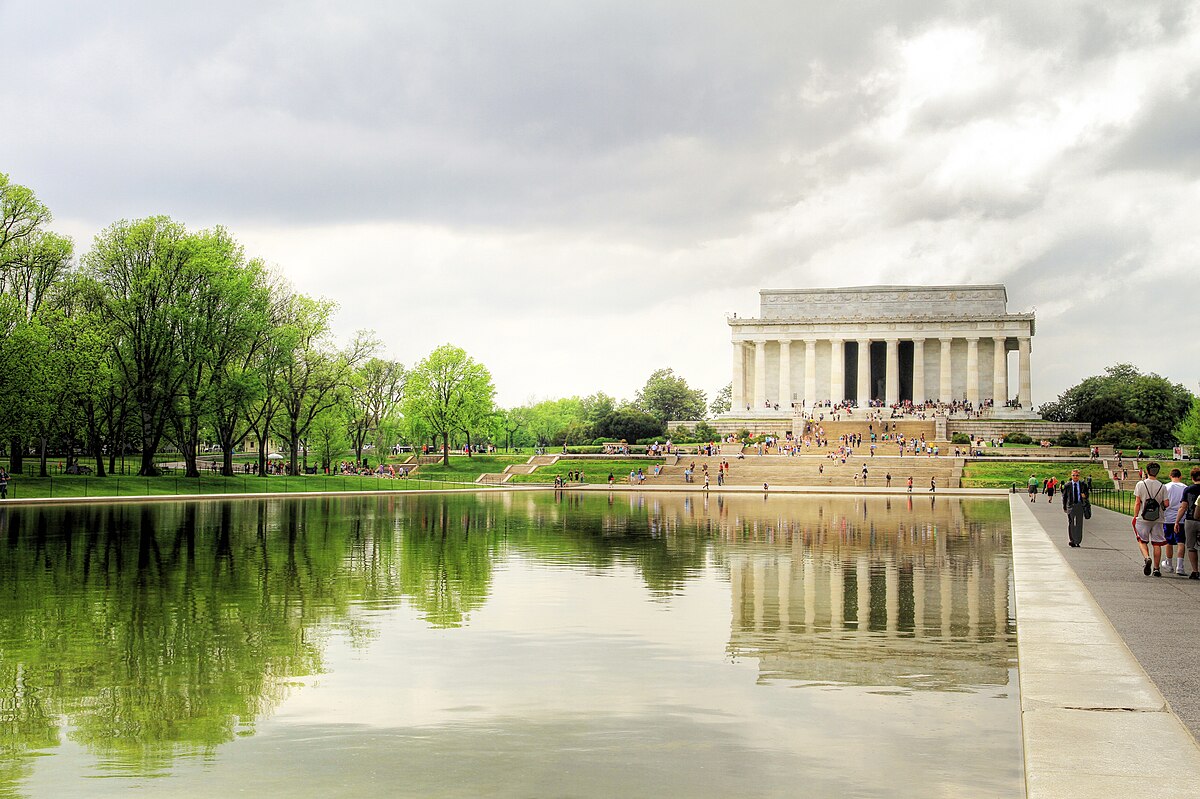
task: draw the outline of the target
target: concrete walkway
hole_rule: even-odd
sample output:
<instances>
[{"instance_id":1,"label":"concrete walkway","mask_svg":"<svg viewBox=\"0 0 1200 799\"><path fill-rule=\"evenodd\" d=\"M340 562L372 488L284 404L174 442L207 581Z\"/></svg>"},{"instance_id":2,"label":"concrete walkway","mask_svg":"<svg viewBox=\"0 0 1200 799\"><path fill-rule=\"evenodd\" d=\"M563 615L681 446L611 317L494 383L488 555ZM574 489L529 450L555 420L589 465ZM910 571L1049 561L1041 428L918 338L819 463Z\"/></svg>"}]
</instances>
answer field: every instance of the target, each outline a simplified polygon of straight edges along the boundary
<instances>
[{"instance_id":1,"label":"concrete walkway","mask_svg":"<svg viewBox=\"0 0 1200 799\"><path fill-rule=\"evenodd\" d=\"M1057 495L1053 504L1040 495L1034 503L1021 499L1050 535L1050 539L1076 573L1173 710L1198 741L1200 735L1200 582L1165 573L1160 579L1143 575L1143 560L1133 535L1130 517L1100 508L1093 508L1093 518L1086 522L1082 546L1076 550L1067 546L1066 518ZM1200 784L1194 795L1200 796Z\"/></svg>"},{"instance_id":2,"label":"concrete walkway","mask_svg":"<svg viewBox=\"0 0 1200 799\"><path fill-rule=\"evenodd\" d=\"M1029 502L1023 495L1011 495L1015 597L1027 796L1031 799L1066 797L1195 797L1200 795L1200 746L1139 662L1079 574L1067 563L1088 551L1065 546L1065 519L1059 506ZM1131 568L1128 555L1117 547L1099 545L1097 532L1092 541L1096 560L1110 560L1111 578L1093 581L1113 608L1122 604L1121 587L1167 597L1172 589L1160 587L1172 578L1148 578ZM1126 518L1097 508L1092 521L1117 541ZM1140 626L1121 625L1138 641ZM1190 664L1177 662L1175 672ZM1178 586L1197 583L1180 579ZM1163 679L1167 672L1156 668Z\"/></svg>"}]
</instances>

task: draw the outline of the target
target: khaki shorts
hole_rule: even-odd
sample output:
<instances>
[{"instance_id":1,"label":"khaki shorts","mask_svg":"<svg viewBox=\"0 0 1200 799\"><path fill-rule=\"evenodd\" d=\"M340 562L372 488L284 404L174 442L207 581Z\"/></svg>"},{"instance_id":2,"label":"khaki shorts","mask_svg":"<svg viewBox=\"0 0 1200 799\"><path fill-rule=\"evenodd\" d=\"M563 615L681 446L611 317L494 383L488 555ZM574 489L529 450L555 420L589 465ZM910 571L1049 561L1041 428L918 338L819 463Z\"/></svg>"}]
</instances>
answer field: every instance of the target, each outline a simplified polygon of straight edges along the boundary
<instances>
[{"instance_id":1,"label":"khaki shorts","mask_svg":"<svg viewBox=\"0 0 1200 799\"><path fill-rule=\"evenodd\" d=\"M1137 517L1134 521L1134 526L1136 535L1139 540L1144 543L1165 544L1165 537L1161 520L1151 521L1147 521Z\"/></svg>"},{"instance_id":2,"label":"khaki shorts","mask_svg":"<svg viewBox=\"0 0 1200 799\"><path fill-rule=\"evenodd\" d=\"M1197 540L1200 533L1200 521L1190 520L1185 520L1184 524L1185 538L1185 548L1189 551L1200 549Z\"/></svg>"}]
</instances>

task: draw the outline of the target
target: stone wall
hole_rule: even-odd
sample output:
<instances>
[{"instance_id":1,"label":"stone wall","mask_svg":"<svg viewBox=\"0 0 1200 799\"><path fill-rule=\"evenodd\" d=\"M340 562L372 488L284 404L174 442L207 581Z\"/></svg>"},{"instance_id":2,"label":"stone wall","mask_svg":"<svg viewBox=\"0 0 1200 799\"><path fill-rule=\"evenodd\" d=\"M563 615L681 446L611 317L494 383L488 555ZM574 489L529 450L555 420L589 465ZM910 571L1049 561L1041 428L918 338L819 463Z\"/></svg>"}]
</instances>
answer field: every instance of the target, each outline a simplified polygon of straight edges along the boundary
<instances>
[{"instance_id":1,"label":"stone wall","mask_svg":"<svg viewBox=\"0 0 1200 799\"><path fill-rule=\"evenodd\" d=\"M1036 440L1053 439L1063 432L1080 433L1091 433L1091 426L1087 423L1073 423L1053 422L1042 420L1017 420L993 419L956 420L951 418L947 423L947 435L952 436L956 433L965 433L974 437L988 439L1015 433L1023 433Z\"/></svg>"}]
</instances>

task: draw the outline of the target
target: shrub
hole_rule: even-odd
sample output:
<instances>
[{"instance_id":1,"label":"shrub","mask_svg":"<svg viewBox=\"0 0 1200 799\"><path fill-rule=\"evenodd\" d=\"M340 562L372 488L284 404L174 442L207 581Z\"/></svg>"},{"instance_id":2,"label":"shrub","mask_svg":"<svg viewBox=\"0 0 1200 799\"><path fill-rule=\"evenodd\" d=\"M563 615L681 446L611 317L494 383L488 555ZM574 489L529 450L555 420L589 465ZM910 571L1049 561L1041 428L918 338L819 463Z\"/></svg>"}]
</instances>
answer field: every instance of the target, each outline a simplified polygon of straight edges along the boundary
<instances>
[{"instance_id":1,"label":"shrub","mask_svg":"<svg viewBox=\"0 0 1200 799\"><path fill-rule=\"evenodd\" d=\"M1064 431L1057 436L1053 441L1054 445L1060 447L1072 447L1079 446L1081 442L1075 434L1069 431Z\"/></svg>"},{"instance_id":2,"label":"shrub","mask_svg":"<svg viewBox=\"0 0 1200 799\"><path fill-rule=\"evenodd\" d=\"M1027 434L1019 432L1015 432L1005 436L1005 443L1023 444L1026 445L1032 443L1032 438Z\"/></svg>"},{"instance_id":3,"label":"shrub","mask_svg":"<svg viewBox=\"0 0 1200 799\"><path fill-rule=\"evenodd\" d=\"M971 439L969 435L961 432L957 432L952 435L951 439L951 443L957 445L971 445Z\"/></svg>"},{"instance_id":4,"label":"shrub","mask_svg":"<svg viewBox=\"0 0 1200 799\"><path fill-rule=\"evenodd\" d=\"M702 421L696 425L694 432L694 441L703 442L711 442L720 439L720 433L714 428L706 422Z\"/></svg>"},{"instance_id":5,"label":"shrub","mask_svg":"<svg viewBox=\"0 0 1200 799\"><path fill-rule=\"evenodd\" d=\"M1151 432L1147 426L1135 423L1113 422L1103 426L1094 437L1095 441L1112 444L1120 449L1133 449L1150 446Z\"/></svg>"}]
</instances>

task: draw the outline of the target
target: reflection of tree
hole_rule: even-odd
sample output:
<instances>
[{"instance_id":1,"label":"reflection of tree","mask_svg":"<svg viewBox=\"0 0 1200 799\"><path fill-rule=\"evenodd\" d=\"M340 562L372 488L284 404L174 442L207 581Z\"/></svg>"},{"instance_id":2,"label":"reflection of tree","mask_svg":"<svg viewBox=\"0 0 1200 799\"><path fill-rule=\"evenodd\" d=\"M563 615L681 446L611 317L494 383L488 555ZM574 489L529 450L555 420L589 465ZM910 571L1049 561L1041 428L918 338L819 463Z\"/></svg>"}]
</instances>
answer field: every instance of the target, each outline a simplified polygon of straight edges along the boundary
<instances>
[{"instance_id":1,"label":"reflection of tree","mask_svg":"<svg viewBox=\"0 0 1200 799\"><path fill-rule=\"evenodd\" d=\"M66 716L72 738L117 763L143 772L165 767L176 753L211 750L278 704L288 690L288 678L321 670L321 630L332 620L344 618L353 600L396 579L390 558L377 554L394 548L390 519L371 501L369 511L356 514L353 501L299 503L228 503L44 509L11 513L0 557L0 689L9 700L0 712L3 743L0 777L18 778L20 753L55 746L60 717ZM344 516L351 516L357 526L348 533Z\"/></svg>"},{"instance_id":2,"label":"reflection of tree","mask_svg":"<svg viewBox=\"0 0 1200 799\"><path fill-rule=\"evenodd\" d=\"M401 545L401 591L410 598L431 625L438 627L460 627L470 613L483 605L488 597L492 573L494 517L471 501L464 502L452 497L436 497L415 507Z\"/></svg>"}]
</instances>

